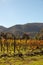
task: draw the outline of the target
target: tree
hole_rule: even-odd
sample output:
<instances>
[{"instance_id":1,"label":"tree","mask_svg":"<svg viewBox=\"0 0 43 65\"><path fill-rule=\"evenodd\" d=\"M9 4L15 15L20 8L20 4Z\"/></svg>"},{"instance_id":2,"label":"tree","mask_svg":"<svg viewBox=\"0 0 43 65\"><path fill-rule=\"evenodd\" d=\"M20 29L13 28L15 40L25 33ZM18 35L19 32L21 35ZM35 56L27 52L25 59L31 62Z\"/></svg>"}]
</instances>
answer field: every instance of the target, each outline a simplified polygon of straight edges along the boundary
<instances>
[{"instance_id":1,"label":"tree","mask_svg":"<svg viewBox=\"0 0 43 65\"><path fill-rule=\"evenodd\" d=\"M38 32L37 34L36 32L35 39L38 40L39 40L40 36L39 38L40 35L40 32Z\"/></svg>"},{"instance_id":2,"label":"tree","mask_svg":"<svg viewBox=\"0 0 43 65\"><path fill-rule=\"evenodd\" d=\"M25 33L24 33L22 37L22 39L25 39L26 41L27 44L27 40L30 39L29 35Z\"/></svg>"},{"instance_id":3,"label":"tree","mask_svg":"<svg viewBox=\"0 0 43 65\"><path fill-rule=\"evenodd\" d=\"M29 35L25 33L25 35L24 33L22 39L30 39Z\"/></svg>"},{"instance_id":4,"label":"tree","mask_svg":"<svg viewBox=\"0 0 43 65\"><path fill-rule=\"evenodd\" d=\"M2 40L0 38L0 43L1 51L2 53L2 48L3 44L2 46Z\"/></svg>"},{"instance_id":5,"label":"tree","mask_svg":"<svg viewBox=\"0 0 43 65\"><path fill-rule=\"evenodd\" d=\"M2 52L2 48L5 52L5 48L4 45L5 47L5 42L4 35L6 34L2 33L0 35L0 42L1 50Z\"/></svg>"},{"instance_id":6,"label":"tree","mask_svg":"<svg viewBox=\"0 0 43 65\"><path fill-rule=\"evenodd\" d=\"M14 39L14 35L11 33L7 33L3 36L7 39Z\"/></svg>"},{"instance_id":7,"label":"tree","mask_svg":"<svg viewBox=\"0 0 43 65\"><path fill-rule=\"evenodd\" d=\"M13 42L14 46L14 52L15 54L16 43L16 37L14 35L14 44Z\"/></svg>"},{"instance_id":8,"label":"tree","mask_svg":"<svg viewBox=\"0 0 43 65\"><path fill-rule=\"evenodd\" d=\"M41 29L40 32L37 33L35 37L35 39L39 40L43 40L43 29Z\"/></svg>"}]
</instances>

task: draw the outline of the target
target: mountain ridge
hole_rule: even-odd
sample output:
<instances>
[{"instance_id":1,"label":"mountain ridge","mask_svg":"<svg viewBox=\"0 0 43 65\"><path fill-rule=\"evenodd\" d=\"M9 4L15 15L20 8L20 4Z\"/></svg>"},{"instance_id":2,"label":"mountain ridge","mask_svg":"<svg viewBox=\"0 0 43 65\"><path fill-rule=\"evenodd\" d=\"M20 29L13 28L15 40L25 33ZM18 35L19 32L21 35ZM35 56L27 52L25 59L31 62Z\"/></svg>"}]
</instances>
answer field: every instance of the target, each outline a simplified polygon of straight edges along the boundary
<instances>
[{"instance_id":1,"label":"mountain ridge","mask_svg":"<svg viewBox=\"0 0 43 65\"><path fill-rule=\"evenodd\" d=\"M4 27L5 26L0 26L0 32L6 32L4 33L10 32L14 34L15 35L19 34L22 35L24 33L35 32L39 32L43 27L43 23L29 23L25 24L21 25L22 24L12 26L8 28Z\"/></svg>"}]
</instances>

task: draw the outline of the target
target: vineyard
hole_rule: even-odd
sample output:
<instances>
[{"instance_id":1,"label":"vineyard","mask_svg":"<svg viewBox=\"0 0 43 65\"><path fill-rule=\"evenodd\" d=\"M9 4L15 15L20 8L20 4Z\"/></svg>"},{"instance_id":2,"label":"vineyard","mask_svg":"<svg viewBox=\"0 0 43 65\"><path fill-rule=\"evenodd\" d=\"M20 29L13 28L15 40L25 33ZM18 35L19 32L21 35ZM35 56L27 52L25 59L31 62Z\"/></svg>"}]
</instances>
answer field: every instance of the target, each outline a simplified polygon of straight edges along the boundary
<instances>
[{"instance_id":1,"label":"vineyard","mask_svg":"<svg viewBox=\"0 0 43 65\"><path fill-rule=\"evenodd\" d=\"M21 38L18 38L18 39L14 37L11 35L7 35L7 38L4 34L0 36L0 65L43 65L43 38L39 39L32 39L27 36L29 35L25 35Z\"/></svg>"},{"instance_id":2,"label":"vineyard","mask_svg":"<svg viewBox=\"0 0 43 65\"><path fill-rule=\"evenodd\" d=\"M40 51L39 55L42 51L42 55L43 53L43 40L31 40L21 39L17 40L11 39L6 39L2 38L4 39L0 39L0 55L1 53L8 54L16 54L14 53L18 54L21 53L24 54L28 54L26 53L30 54L28 53L33 52L36 53L34 51L38 50L39 53Z\"/></svg>"}]
</instances>

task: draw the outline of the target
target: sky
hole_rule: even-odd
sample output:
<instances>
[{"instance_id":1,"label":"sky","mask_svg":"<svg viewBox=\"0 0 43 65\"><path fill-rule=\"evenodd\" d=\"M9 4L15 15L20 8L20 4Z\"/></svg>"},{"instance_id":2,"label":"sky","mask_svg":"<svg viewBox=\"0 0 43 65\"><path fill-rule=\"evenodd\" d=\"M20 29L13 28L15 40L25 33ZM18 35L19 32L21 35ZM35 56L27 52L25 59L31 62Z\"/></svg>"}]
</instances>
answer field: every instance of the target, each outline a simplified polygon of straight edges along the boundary
<instances>
[{"instance_id":1,"label":"sky","mask_svg":"<svg viewBox=\"0 0 43 65\"><path fill-rule=\"evenodd\" d=\"M0 0L0 25L2 25L6 27L9 27L17 24L21 24L32 23L43 23L43 0Z\"/></svg>"}]
</instances>

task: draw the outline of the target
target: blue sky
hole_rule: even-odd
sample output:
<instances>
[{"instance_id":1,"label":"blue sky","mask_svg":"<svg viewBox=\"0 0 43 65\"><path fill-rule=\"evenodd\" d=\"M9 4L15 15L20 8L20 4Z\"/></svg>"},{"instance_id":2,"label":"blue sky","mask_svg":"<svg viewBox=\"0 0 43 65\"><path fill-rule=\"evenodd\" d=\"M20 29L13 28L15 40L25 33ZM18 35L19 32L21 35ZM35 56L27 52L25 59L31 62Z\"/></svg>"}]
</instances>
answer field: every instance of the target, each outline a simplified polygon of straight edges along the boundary
<instances>
[{"instance_id":1,"label":"blue sky","mask_svg":"<svg viewBox=\"0 0 43 65\"><path fill-rule=\"evenodd\" d=\"M43 0L0 0L0 25L2 25L6 27L8 27L18 24L22 24L29 23L38 22L42 22L43 24Z\"/></svg>"}]
</instances>

